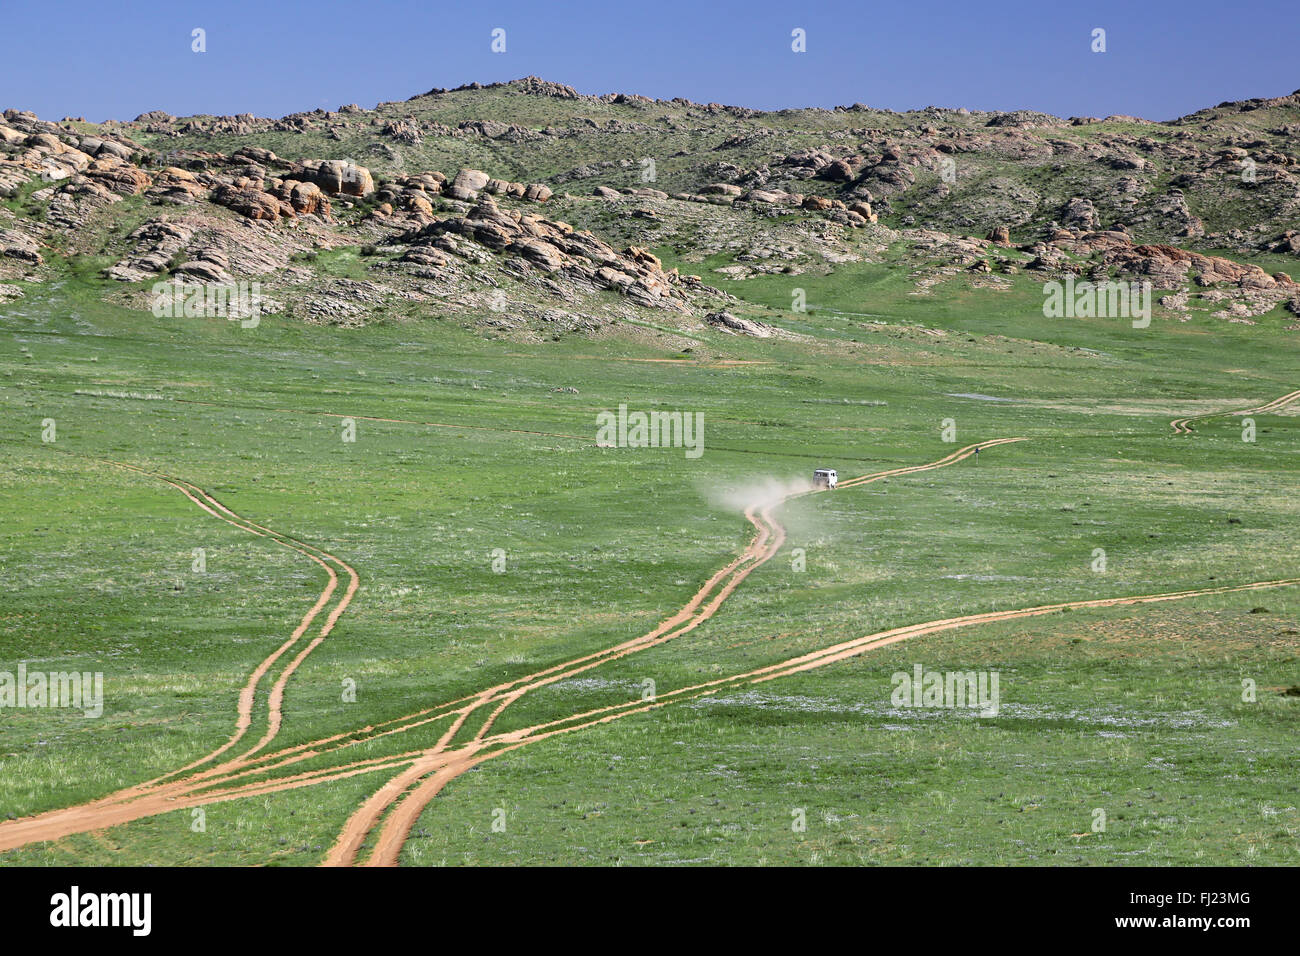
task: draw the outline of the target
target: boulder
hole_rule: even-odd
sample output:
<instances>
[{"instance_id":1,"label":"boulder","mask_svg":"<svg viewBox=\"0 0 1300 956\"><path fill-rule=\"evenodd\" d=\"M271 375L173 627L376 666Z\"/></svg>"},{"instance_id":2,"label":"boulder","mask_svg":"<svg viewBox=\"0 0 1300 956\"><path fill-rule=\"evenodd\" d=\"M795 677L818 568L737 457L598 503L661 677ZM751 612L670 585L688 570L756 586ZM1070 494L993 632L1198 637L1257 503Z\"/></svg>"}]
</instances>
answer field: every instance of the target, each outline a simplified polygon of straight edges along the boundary
<instances>
[{"instance_id":1,"label":"boulder","mask_svg":"<svg viewBox=\"0 0 1300 956\"><path fill-rule=\"evenodd\" d=\"M110 140L103 140L95 154L98 157L110 156L125 161L131 158L133 151L130 147Z\"/></svg>"},{"instance_id":2,"label":"boulder","mask_svg":"<svg viewBox=\"0 0 1300 956\"><path fill-rule=\"evenodd\" d=\"M307 182L300 182L292 185L289 201L295 212L299 214L315 214L324 218L329 216L331 212L330 202L323 192L315 183Z\"/></svg>"},{"instance_id":3,"label":"boulder","mask_svg":"<svg viewBox=\"0 0 1300 956\"><path fill-rule=\"evenodd\" d=\"M151 180L147 173L137 167L117 162L107 163L103 160L98 160L85 171L84 175L95 182L113 192L125 196L135 195L144 191L150 184Z\"/></svg>"},{"instance_id":4,"label":"boulder","mask_svg":"<svg viewBox=\"0 0 1300 956\"><path fill-rule=\"evenodd\" d=\"M839 159L829 164L818 171L819 177L833 182L847 182L853 179L854 173L854 168L847 160Z\"/></svg>"},{"instance_id":5,"label":"boulder","mask_svg":"<svg viewBox=\"0 0 1300 956\"><path fill-rule=\"evenodd\" d=\"M453 186L476 193L486 187L490 178L484 171L466 168L460 170L453 181Z\"/></svg>"},{"instance_id":6,"label":"boulder","mask_svg":"<svg viewBox=\"0 0 1300 956\"><path fill-rule=\"evenodd\" d=\"M857 201L848 205L848 211L861 217L867 222L874 223L878 221L878 215L873 211L869 202Z\"/></svg>"},{"instance_id":7,"label":"boulder","mask_svg":"<svg viewBox=\"0 0 1300 956\"><path fill-rule=\"evenodd\" d=\"M289 215L293 215L292 209L272 195L255 189L224 186L214 192L212 196L213 201L228 208L245 217L253 220L276 221L287 208Z\"/></svg>"},{"instance_id":8,"label":"boulder","mask_svg":"<svg viewBox=\"0 0 1300 956\"><path fill-rule=\"evenodd\" d=\"M326 194L332 196L346 195L350 196L363 197L374 191L375 187L370 171L366 168L344 160L308 160L292 169L292 179L313 182Z\"/></svg>"},{"instance_id":9,"label":"boulder","mask_svg":"<svg viewBox=\"0 0 1300 956\"><path fill-rule=\"evenodd\" d=\"M277 164L281 162L278 156L271 150L254 146L244 146L231 154L231 159L239 162L256 164L265 166Z\"/></svg>"},{"instance_id":10,"label":"boulder","mask_svg":"<svg viewBox=\"0 0 1300 956\"><path fill-rule=\"evenodd\" d=\"M63 152L67 148L64 143L52 134L43 132L32 134L26 137L25 144L30 147L42 149L55 153Z\"/></svg>"},{"instance_id":11,"label":"boulder","mask_svg":"<svg viewBox=\"0 0 1300 956\"><path fill-rule=\"evenodd\" d=\"M332 160L321 163L320 175L325 181L318 179L316 184L327 193L334 195L345 195L363 197L374 191L374 181L368 169L346 161Z\"/></svg>"},{"instance_id":12,"label":"boulder","mask_svg":"<svg viewBox=\"0 0 1300 956\"><path fill-rule=\"evenodd\" d=\"M518 240L507 246L507 251L517 253L532 263L538 265L545 271L552 272L558 270L564 263L563 255L550 243L538 240Z\"/></svg>"}]
</instances>

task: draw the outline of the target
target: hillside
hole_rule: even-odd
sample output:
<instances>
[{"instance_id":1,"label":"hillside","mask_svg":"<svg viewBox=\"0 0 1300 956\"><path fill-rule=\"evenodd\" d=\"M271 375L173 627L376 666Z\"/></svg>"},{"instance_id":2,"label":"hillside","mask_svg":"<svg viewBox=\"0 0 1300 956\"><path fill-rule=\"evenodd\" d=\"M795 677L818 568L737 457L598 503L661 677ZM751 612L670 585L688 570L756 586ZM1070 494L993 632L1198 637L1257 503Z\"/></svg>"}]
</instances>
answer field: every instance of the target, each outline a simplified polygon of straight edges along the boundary
<instances>
[{"instance_id":1,"label":"hillside","mask_svg":"<svg viewBox=\"0 0 1300 956\"><path fill-rule=\"evenodd\" d=\"M113 300L147 309L157 280L216 283L260 279L263 311L345 326L363 325L378 315L465 316L490 333L529 339L568 334L688 332L730 304L724 281L763 275L825 274L839 263L883 263L909 269L922 287L956 277L984 287L1026 270L1040 282L1069 277L1149 279L1174 317L1198 307L1243 322L1283 305L1300 306L1287 264L1300 255L1300 94L1219 105L1170 122L929 108L908 114L854 106L772 112L621 94L586 97L563 85L531 77L505 84L431 91L408 100L267 118L145 114L129 122L47 122L21 111L6 110L0 132L0 281L42 281L71 261L121 283Z\"/></svg>"}]
</instances>

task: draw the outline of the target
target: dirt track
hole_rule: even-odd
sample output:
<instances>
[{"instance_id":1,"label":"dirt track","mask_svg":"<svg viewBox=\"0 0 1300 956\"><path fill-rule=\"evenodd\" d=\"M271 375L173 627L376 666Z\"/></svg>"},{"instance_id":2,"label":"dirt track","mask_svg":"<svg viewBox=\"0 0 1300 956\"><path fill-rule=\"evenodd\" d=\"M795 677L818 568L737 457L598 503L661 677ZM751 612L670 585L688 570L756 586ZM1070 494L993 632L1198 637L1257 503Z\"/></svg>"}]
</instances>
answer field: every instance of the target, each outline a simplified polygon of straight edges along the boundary
<instances>
[{"instance_id":1,"label":"dirt track","mask_svg":"<svg viewBox=\"0 0 1300 956\"><path fill-rule=\"evenodd\" d=\"M474 709L499 700L469 744L470 752L481 744L502 712L527 692L569 677L602 664L668 641L690 631L711 617L746 577L777 554L786 537L785 529L771 516L774 509L790 499L815 492L808 490L796 490L769 501L751 505L744 514L756 530L756 535L742 555L711 578L682 610L650 632L616 647L513 682L513 689L495 688ZM446 769L444 753L468 713L433 747L426 751L412 767L397 776L352 815L325 861L325 865L351 865L367 835L393 806L391 820L412 822L420 807L440 791L443 784L474 764L460 759L461 770L453 773ZM937 461L923 465L901 467L845 480L840 488L854 487L887 478L945 467L974 455L978 449L1025 440L1011 437L964 447ZM400 825L388 822L382 832L391 834L390 827ZM434 776L428 782L420 780L431 772Z\"/></svg>"},{"instance_id":2,"label":"dirt track","mask_svg":"<svg viewBox=\"0 0 1300 956\"><path fill-rule=\"evenodd\" d=\"M409 832L426 804L451 780L484 761L535 742L685 700L695 699L750 684L756 684L842 661L875 649L915 637L992 622L1044 615L1072 609L1110 607L1178 600L1202 596L1300 585L1300 578L1151 595L1073 602L939 620L875 633L757 670L675 690L658 696L653 702L635 701L583 713L558 721L527 728L464 747L423 770L432 774L410 793L385 821L365 866L395 866ZM420 768L414 767L401 776L405 779L414 779Z\"/></svg>"},{"instance_id":3,"label":"dirt track","mask_svg":"<svg viewBox=\"0 0 1300 956\"><path fill-rule=\"evenodd\" d=\"M227 742L204 757L162 777L79 806L0 824L0 851L184 808L314 785L369 773L398 771L350 817L323 863L331 866L356 864L363 844L374 844L364 866L396 865L401 849L421 812L448 782L485 760L552 737L667 705L835 663L895 642L952 629L1079 608L1121 606L1294 585L1300 578L1170 593L1072 602L932 621L875 633L752 671L662 693L650 701L636 700L505 733L490 733L502 712L528 692L686 634L712 617L747 576L772 558L785 542L785 531L771 512L786 501L811 492L799 491L749 507L744 514L756 531L746 550L707 580L685 606L644 635L459 699L417 711L407 716L273 752L265 752L281 726L284 689L297 666L324 640L354 595L358 584L356 572L333 555L240 517L195 485L128 465L123 466L174 486L210 515L303 554L325 568L329 580L320 597L289 638L251 674L238 702L235 731ZM256 688L277 661L298 643L337 590L337 567L349 575L349 585L318 633L279 674L268 700L267 729L261 740L238 757L201 769L235 746L251 727ZM445 720L448 724L432 747L272 778L269 774L366 741L432 727ZM1025 439L1005 438L968 446L929 464L896 468L841 481L841 489L952 465L981 450ZM1300 397L1300 390L1262 406L1237 415L1274 410ZM467 742L453 743L472 718L483 712L483 721Z\"/></svg>"},{"instance_id":4,"label":"dirt track","mask_svg":"<svg viewBox=\"0 0 1300 956\"><path fill-rule=\"evenodd\" d=\"M185 791L185 784L165 781L209 764L241 742L252 725L257 690L264 676L297 644L331 600L339 584L335 565L349 576L349 584L314 639L279 673L268 699L267 729L261 740L236 760L220 764L207 773L215 773L238 766L273 740L282 725L282 709L285 686L297 667L329 634L356 592L360 580L354 569L333 555L241 517L194 484L122 462L105 462L163 482L177 490L206 513L244 531L304 555L323 568L328 576L325 588L288 638L253 670L238 697L234 732L225 742L207 754L177 770L79 806L9 822L10 826L0 826L0 851L33 841L23 838L31 822L45 821L32 832L56 831L63 835L109 825L120 819L133 819L178 808L169 802ZM102 820L104 824L88 827L83 824ZM139 812L149 807L153 812ZM41 836L35 839L58 838Z\"/></svg>"},{"instance_id":5,"label":"dirt track","mask_svg":"<svg viewBox=\"0 0 1300 956\"><path fill-rule=\"evenodd\" d=\"M1237 416L1266 413L1279 410L1300 398L1300 390L1296 390L1272 401L1256 407L1239 411L1227 411L1211 413L1172 420L1170 424L1176 434L1189 434L1194 433L1190 423L1217 417L1232 415Z\"/></svg>"},{"instance_id":6,"label":"dirt track","mask_svg":"<svg viewBox=\"0 0 1300 956\"><path fill-rule=\"evenodd\" d=\"M164 482L178 490L207 513L246 532L266 539L303 555L322 567L328 576L328 583L318 599L286 641L255 668L240 694L237 709L236 730L228 741L207 755L173 773L179 774L209 762L237 744L251 726L256 691L261 680L280 658L294 646L310 627L321 610L328 605L338 585L336 566L349 575L349 583L342 598L329 614L317 637L282 671L273 688L268 703L268 728L263 738L246 755L261 749L275 737L281 725L284 688L289 678L305 657L327 637L342 613L351 602L360 582L356 571L334 555L253 522L235 513L206 492L189 482L153 472L122 462L109 463Z\"/></svg>"},{"instance_id":7,"label":"dirt track","mask_svg":"<svg viewBox=\"0 0 1300 956\"><path fill-rule=\"evenodd\" d=\"M295 668L328 634L354 594L358 581L355 571L333 555L240 517L195 485L128 465L121 465L175 487L207 513L239 528L297 550L323 566L329 575L328 586L291 637L256 668L240 696L235 734L222 747L176 771L86 804L0 824L0 850L210 802L298 787L382 769L394 762L385 758L273 780L247 780L367 739L409 731L451 716L451 724L433 747L404 757L419 768L438 760L471 715L490 704L497 704L473 739L481 741L499 715L524 693L685 634L713 616L744 579L778 552L785 539L785 530L770 517L772 508L801 491L763 506L753 505L744 513L757 532L743 553L711 577L684 607L645 635L491 688L471 697L432 708L347 735L339 735L257 758L279 729L284 687ZM334 561L351 576L347 593L329 616L319 636L305 647L281 674L271 692L266 735L242 756L191 774L236 745L251 724L252 703L262 676L297 642L329 600L337 585L337 576L325 561ZM326 862L350 862L365 834L404 791L391 782L354 814ZM842 487L948 466L972 455L976 449L1021 439L1002 439L980 446L970 445L928 465L899 467L845 481ZM394 779L405 780L410 771Z\"/></svg>"}]
</instances>

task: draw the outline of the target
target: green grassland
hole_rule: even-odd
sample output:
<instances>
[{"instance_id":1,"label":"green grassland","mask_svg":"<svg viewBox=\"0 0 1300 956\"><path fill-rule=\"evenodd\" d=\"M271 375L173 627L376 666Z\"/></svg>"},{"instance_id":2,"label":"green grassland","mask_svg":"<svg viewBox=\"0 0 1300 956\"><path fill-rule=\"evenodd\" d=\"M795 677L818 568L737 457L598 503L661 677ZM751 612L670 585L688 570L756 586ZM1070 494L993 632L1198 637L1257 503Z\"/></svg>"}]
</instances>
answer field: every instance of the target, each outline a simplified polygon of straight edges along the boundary
<instances>
[{"instance_id":1,"label":"green grassland","mask_svg":"<svg viewBox=\"0 0 1300 956\"><path fill-rule=\"evenodd\" d=\"M1114 319L1044 320L1040 286L1016 276L1002 292L946 282L917 297L906 267L887 262L717 284L743 299L735 310L803 336L760 340L700 331L689 355L628 335L529 344L489 339L455 320L400 313L357 330L311 327L267 316L255 330L217 319L164 319L107 306L92 269L71 272L0 308L0 572L0 668L103 671L106 701L101 719L51 709L0 712L0 818L68 806L174 769L219 745L233 728L235 696L254 666L285 639L324 585L324 572L300 555L213 519L169 486L107 462L124 462L194 482L241 515L337 554L361 575L358 597L290 682L279 745L291 745L401 716L629 639L654 628L744 547L752 531L727 491L835 466L843 477L936 460L964 443L1025 436L952 467L792 501L779 512L790 538L706 624L678 639L528 694L500 717L506 731L639 697L647 677L660 692L763 666L885 628L975 612L1298 576L1300 415L1260 414L1253 444L1232 416L1198 422L1194 436L1174 436L1170 418L1257 406L1298 387L1295 339L1281 310L1242 327L1194 308L1185 322L1159 311L1148 330ZM1000 622L917 639L799 675L667 706L530 746L474 767L428 806L403 853L403 864L1297 863L1300 789L1295 773L1300 674L1300 591L1291 588ZM315 864L382 774L209 806L203 833L186 810L0 855L0 864ZM999 671L1003 704L999 716L890 707L891 673L926 669ZM619 406L703 413L705 452L596 447L596 412ZM358 747L349 760L433 743L433 729ZM341 276L356 268L355 249L330 260ZM789 311L793 287L807 290L808 312ZM341 416L356 417L356 442L343 442ZM193 549L205 549L207 573L191 571ZM56 420L57 441L42 442L42 420ZM1256 682L1257 701L1242 701L1242 679ZM1094 549L1107 551L1106 571L1092 570Z\"/></svg>"}]
</instances>

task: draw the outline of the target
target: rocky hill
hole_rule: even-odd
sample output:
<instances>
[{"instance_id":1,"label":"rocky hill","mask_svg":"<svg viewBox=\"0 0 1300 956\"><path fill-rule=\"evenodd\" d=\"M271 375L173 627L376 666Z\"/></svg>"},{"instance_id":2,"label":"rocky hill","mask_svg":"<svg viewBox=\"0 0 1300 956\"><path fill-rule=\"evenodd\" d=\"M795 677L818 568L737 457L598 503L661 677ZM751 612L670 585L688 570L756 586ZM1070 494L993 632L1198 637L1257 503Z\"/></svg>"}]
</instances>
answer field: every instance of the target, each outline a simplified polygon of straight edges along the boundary
<instances>
[{"instance_id":1,"label":"rocky hill","mask_svg":"<svg viewBox=\"0 0 1300 956\"><path fill-rule=\"evenodd\" d=\"M584 96L568 87L530 77L512 83L430 91L408 100L267 118L146 113L129 122L44 121L23 110L5 110L0 126L0 291L3 296L21 295L20 281L47 280L69 261L93 262L123 302L144 306L156 282L266 281L269 307L311 322L360 325L404 302L526 338L646 321L686 329L729 304L721 279L822 269L841 261L903 259L919 283L1022 272L1149 278L1174 310L1192 285L1218 291L1228 315L1251 316L1296 298L1290 275L1249 260L1300 257L1300 94L1222 104L1170 122L929 108L904 114L861 105L773 112L628 95ZM698 277L665 267L651 249L678 249L681 261L710 264Z\"/></svg>"}]
</instances>

